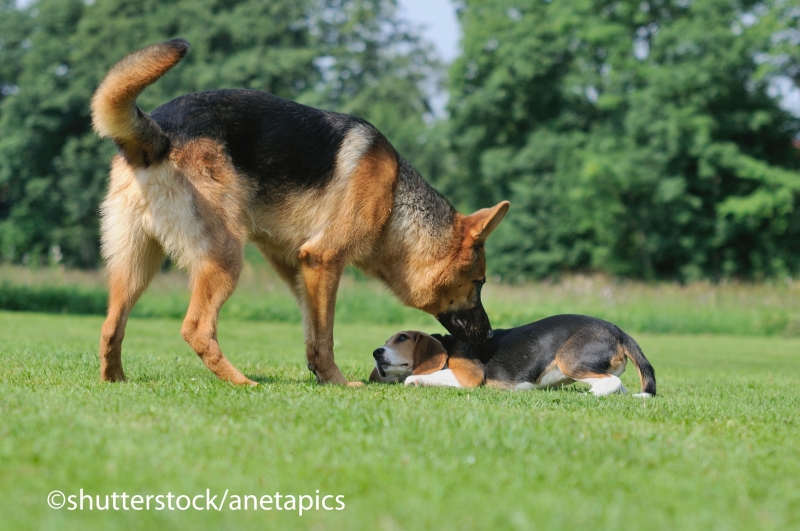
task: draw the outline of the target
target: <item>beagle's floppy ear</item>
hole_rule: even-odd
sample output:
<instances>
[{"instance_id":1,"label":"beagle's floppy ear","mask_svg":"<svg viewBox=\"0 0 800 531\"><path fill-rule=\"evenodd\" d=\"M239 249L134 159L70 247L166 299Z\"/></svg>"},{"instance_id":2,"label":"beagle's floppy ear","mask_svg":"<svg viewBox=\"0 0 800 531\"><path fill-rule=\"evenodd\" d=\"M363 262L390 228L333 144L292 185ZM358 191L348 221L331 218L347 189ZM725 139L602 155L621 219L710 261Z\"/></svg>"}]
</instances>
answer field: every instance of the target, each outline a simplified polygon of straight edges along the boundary
<instances>
[{"instance_id":1,"label":"beagle's floppy ear","mask_svg":"<svg viewBox=\"0 0 800 531\"><path fill-rule=\"evenodd\" d=\"M440 342L448 353L449 355L454 348L457 341L452 335L447 334L445 335L437 333L433 333L435 334L430 334L433 338Z\"/></svg>"},{"instance_id":2,"label":"beagle's floppy ear","mask_svg":"<svg viewBox=\"0 0 800 531\"><path fill-rule=\"evenodd\" d=\"M413 375L420 375L429 374L443 369L447 361L448 356L447 352L439 341L428 335L420 333L415 348L413 355Z\"/></svg>"}]
</instances>

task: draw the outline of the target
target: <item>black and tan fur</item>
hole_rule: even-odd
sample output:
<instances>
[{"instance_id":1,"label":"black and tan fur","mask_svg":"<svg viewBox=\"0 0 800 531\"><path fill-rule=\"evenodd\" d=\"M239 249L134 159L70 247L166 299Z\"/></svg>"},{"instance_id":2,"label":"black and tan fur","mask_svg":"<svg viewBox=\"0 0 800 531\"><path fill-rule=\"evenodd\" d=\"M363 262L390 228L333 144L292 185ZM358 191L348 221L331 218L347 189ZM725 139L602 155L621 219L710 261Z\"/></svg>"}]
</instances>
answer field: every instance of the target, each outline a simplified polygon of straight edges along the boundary
<instances>
[{"instance_id":1,"label":"black and tan fur","mask_svg":"<svg viewBox=\"0 0 800 531\"><path fill-rule=\"evenodd\" d=\"M303 312L308 366L320 382L348 383L333 360L333 326L336 292L343 269L349 262L384 281L404 303L435 315L450 332L473 342L486 342L493 332L480 302L480 288L485 274L484 241L506 214L508 202L465 216L460 214L416 173L372 125L356 117L311 108L255 90L220 90L184 95L146 115L135 104L138 94L181 60L190 45L178 39L147 47L128 56L111 69L92 99L92 120L100 136L112 138L121 151L112 162L108 195L101 207L102 247L109 275L109 306L100 341L101 378L110 381L125 380L120 357L127 316L167 255L192 274L192 297L181 334L218 378L238 384L254 384L228 361L217 343L217 318L221 307L234 290L242 267L242 250L246 241L253 241L293 291Z\"/></svg>"},{"instance_id":2,"label":"black and tan fur","mask_svg":"<svg viewBox=\"0 0 800 531\"><path fill-rule=\"evenodd\" d=\"M388 383L404 381L408 385L431 385L465 387L489 386L507 389L529 389L553 387L570 384L579 381L591 385L593 394L602 395L626 391L619 378L630 358L638 372L641 384L641 393L635 396L654 396L656 392L655 371L634 339L613 324L591 317L579 315L558 315L510 330L495 330L495 343L491 349L478 349L451 336L430 335L415 331L401 332L391 337L384 346L375 350L373 355L377 363L369 380Z\"/></svg>"}]
</instances>

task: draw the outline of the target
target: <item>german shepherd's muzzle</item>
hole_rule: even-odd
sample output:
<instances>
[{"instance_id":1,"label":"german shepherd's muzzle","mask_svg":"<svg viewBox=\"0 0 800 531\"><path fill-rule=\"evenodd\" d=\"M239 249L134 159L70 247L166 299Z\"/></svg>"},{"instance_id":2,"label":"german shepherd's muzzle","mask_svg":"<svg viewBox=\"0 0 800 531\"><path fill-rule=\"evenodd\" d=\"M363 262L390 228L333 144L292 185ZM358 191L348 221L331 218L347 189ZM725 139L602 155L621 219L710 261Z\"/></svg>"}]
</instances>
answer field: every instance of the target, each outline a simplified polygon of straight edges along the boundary
<instances>
[{"instance_id":1,"label":"german shepherd's muzzle","mask_svg":"<svg viewBox=\"0 0 800 531\"><path fill-rule=\"evenodd\" d=\"M473 308L438 314L436 318L449 333L460 340L466 342L480 350L488 346L494 334L491 324L482 304L481 297L481 285L477 288L476 301Z\"/></svg>"}]
</instances>

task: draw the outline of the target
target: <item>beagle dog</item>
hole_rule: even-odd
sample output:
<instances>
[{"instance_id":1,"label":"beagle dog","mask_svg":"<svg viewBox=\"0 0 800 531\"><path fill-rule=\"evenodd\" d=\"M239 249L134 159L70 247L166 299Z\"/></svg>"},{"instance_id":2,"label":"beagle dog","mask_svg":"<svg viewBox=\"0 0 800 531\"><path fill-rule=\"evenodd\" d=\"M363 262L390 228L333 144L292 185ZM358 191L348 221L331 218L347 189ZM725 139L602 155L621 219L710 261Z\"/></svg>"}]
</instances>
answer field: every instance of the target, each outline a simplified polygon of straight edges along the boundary
<instances>
[{"instance_id":1,"label":"beagle dog","mask_svg":"<svg viewBox=\"0 0 800 531\"><path fill-rule=\"evenodd\" d=\"M648 397L656 395L655 371L637 343L617 326L602 320L582 315L557 315L523 326L506 330L496 330L493 351L478 350L453 336L431 335L416 331L407 331L394 334L384 345L373 352L376 364L369 381L386 382L403 382L407 385L462 387L469 388L484 385L506 389L529 390L569 385L577 381L591 385L590 392L598 396L627 392L619 377L624 371L629 358L640 374L641 392L633 396Z\"/></svg>"}]
</instances>

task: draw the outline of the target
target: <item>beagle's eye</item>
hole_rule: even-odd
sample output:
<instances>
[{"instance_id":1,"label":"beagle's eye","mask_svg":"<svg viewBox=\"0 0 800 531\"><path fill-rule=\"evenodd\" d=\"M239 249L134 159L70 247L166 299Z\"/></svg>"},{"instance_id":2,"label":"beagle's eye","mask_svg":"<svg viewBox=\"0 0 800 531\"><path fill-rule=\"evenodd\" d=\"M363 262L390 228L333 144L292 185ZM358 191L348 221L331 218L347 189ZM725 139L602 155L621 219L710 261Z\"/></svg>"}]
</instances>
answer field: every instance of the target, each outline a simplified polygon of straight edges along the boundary
<instances>
[{"instance_id":1,"label":"beagle's eye","mask_svg":"<svg viewBox=\"0 0 800 531\"><path fill-rule=\"evenodd\" d=\"M408 336L404 334L401 334L397 337L396 342L397 343L402 342L408 339Z\"/></svg>"},{"instance_id":2,"label":"beagle's eye","mask_svg":"<svg viewBox=\"0 0 800 531\"><path fill-rule=\"evenodd\" d=\"M478 287L480 287L485 284L486 279L484 278L482 279L480 279L473 281Z\"/></svg>"}]
</instances>

